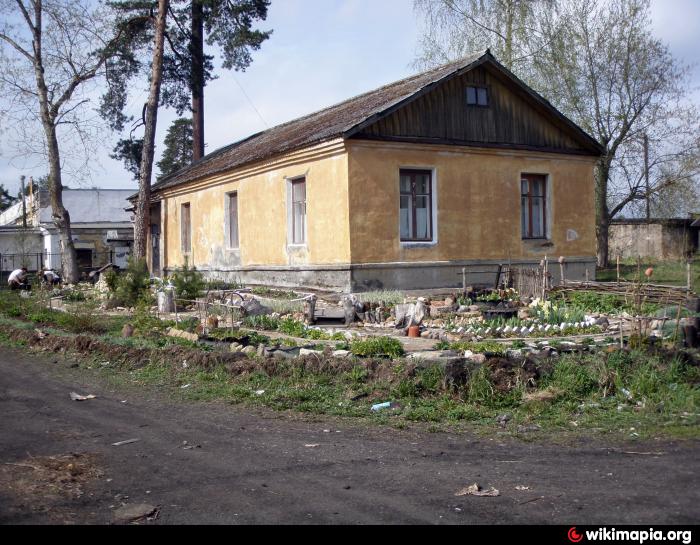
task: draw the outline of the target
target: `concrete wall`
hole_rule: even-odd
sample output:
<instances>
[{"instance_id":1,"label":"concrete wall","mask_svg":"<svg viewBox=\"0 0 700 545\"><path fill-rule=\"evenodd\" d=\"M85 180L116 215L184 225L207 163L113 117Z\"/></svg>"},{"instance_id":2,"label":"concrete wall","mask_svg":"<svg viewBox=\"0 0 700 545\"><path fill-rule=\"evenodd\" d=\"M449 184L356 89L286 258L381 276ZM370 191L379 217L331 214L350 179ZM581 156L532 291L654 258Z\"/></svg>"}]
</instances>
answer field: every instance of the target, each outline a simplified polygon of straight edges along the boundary
<instances>
[{"instance_id":1,"label":"concrete wall","mask_svg":"<svg viewBox=\"0 0 700 545\"><path fill-rule=\"evenodd\" d=\"M609 251L612 258L617 257L633 259L638 257L660 259L682 259L697 248L694 231L684 223L658 221L649 223L643 222L615 223L610 226Z\"/></svg>"},{"instance_id":2,"label":"concrete wall","mask_svg":"<svg viewBox=\"0 0 700 545\"><path fill-rule=\"evenodd\" d=\"M266 267L303 267L311 265L327 265L348 264L350 259L349 218L347 172L347 155L342 141L336 141L287 155L282 158L225 175L207 179L204 183L196 183L164 192L161 207L163 226L162 262L167 271L183 265L187 257L190 264L220 277ZM307 245L293 248L288 239L289 179L306 176L307 206ZM225 204L227 193L238 191L239 237L239 250L227 249ZM181 208L184 203L190 203L192 252L189 256L183 255L181 243Z\"/></svg>"}]
</instances>

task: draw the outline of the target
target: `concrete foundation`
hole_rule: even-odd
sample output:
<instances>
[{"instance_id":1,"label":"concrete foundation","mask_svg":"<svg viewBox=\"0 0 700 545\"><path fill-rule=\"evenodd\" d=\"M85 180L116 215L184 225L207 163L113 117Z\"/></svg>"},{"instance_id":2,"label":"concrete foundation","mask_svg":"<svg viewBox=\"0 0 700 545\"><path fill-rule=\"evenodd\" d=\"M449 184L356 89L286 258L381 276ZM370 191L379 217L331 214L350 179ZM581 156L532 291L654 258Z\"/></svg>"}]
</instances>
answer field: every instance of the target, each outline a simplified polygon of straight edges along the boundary
<instances>
[{"instance_id":1,"label":"concrete foundation","mask_svg":"<svg viewBox=\"0 0 700 545\"><path fill-rule=\"evenodd\" d=\"M466 285L485 287L494 285L499 264L507 265L508 261L488 260L465 260L445 262L389 263L337 265L331 266L245 267L227 270L199 269L207 278L247 285L263 285L290 288L304 288L317 290L341 292L359 292L379 290L413 290L447 288L460 289L463 281L462 269L466 268ZM594 256L566 258L565 277L569 280L585 280L587 271L589 280L595 280L596 261ZM549 270L556 285L560 280L560 267L556 260L550 261ZM510 263L515 266L539 266L539 260L515 260Z\"/></svg>"}]
</instances>

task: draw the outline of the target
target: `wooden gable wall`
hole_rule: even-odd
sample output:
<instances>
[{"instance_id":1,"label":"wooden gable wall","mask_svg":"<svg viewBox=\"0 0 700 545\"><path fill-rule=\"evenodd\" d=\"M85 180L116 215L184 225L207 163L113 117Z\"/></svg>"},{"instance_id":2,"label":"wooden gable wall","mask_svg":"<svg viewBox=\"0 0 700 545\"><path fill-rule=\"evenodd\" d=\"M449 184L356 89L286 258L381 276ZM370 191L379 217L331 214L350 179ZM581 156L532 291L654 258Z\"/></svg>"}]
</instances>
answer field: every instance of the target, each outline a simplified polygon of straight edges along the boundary
<instances>
[{"instance_id":1,"label":"wooden gable wall","mask_svg":"<svg viewBox=\"0 0 700 545\"><path fill-rule=\"evenodd\" d=\"M480 66L464 74L449 80L357 133L356 138L429 141L440 143L528 148L575 153L595 153L589 144L542 106L536 103L517 85L486 66ZM489 107L467 106L466 90L469 85L486 86L489 90Z\"/></svg>"}]
</instances>

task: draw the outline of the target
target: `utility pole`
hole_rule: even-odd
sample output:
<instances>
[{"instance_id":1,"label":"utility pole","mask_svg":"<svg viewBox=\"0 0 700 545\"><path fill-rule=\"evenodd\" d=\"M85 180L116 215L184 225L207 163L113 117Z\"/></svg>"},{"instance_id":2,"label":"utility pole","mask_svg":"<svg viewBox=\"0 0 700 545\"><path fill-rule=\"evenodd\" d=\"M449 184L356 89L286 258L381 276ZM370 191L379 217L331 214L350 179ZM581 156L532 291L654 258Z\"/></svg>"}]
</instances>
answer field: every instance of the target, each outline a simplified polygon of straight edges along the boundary
<instances>
[{"instance_id":1,"label":"utility pole","mask_svg":"<svg viewBox=\"0 0 700 545\"><path fill-rule=\"evenodd\" d=\"M648 137L645 132L643 139L644 145L644 166L645 174L646 196L646 218L649 222L651 218L650 207L650 196L649 173L648 143Z\"/></svg>"},{"instance_id":2,"label":"utility pole","mask_svg":"<svg viewBox=\"0 0 700 545\"><path fill-rule=\"evenodd\" d=\"M23 228L27 228L26 206L25 187L25 176L21 174L20 179L21 183L22 205L23 214L22 218Z\"/></svg>"}]
</instances>

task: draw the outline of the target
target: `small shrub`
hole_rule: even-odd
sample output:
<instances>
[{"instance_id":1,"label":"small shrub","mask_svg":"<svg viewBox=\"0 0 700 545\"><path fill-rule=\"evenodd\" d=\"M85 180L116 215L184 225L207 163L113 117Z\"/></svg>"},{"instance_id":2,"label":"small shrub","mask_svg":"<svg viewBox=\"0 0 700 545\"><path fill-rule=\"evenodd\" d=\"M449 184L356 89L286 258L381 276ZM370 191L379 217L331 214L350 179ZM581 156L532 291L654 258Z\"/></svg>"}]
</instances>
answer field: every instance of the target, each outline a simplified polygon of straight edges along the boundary
<instances>
[{"instance_id":1,"label":"small shrub","mask_svg":"<svg viewBox=\"0 0 700 545\"><path fill-rule=\"evenodd\" d=\"M196 300L204 290L206 286L203 276L195 267L189 267L187 258L183 267L174 271L170 277L170 279L175 288L176 298L192 301Z\"/></svg>"},{"instance_id":2,"label":"small shrub","mask_svg":"<svg viewBox=\"0 0 700 545\"><path fill-rule=\"evenodd\" d=\"M292 318L285 318L279 323L278 327L278 331L287 335L295 337L305 337L307 329L303 323Z\"/></svg>"},{"instance_id":3,"label":"small shrub","mask_svg":"<svg viewBox=\"0 0 700 545\"><path fill-rule=\"evenodd\" d=\"M108 288L112 293L116 291L118 284L119 276L120 276L116 269L111 268L104 273L105 282Z\"/></svg>"},{"instance_id":4,"label":"small shrub","mask_svg":"<svg viewBox=\"0 0 700 545\"><path fill-rule=\"evenodd\" d=\"M132 323L136 332L139 336L146 337L156 336L166 328L167 324L162 321L156 316L151 313L150 306L147 302L142 300L138 303L132 319Z\"/></svg>"},{"instance_id":5,"label":"small shrub","mask_svg":"<svg viewBox=\"0 0 700 545\"><path fill-rule=\"evenodd\" d=\"M175 328L183 331L194 332L196 328L200 325L200 320L196 317L190 317L182 320L178 322L175 326Z\"/></svg>"},{"instance_id":6,"label":"small shrub","mask_svg":"<svg viewBox=\"0 0 700 545\"><path fill-rule=\"evenodd\" d=\"M350 350L355 356L362 357L374 357L387 356L393 358L398 358L404 355L405 352L401 343L397 338L383 336L381 337L372 337L353 340L350 346Z\"/></svg>"},{"instance_id":7,"label":"small shrub","mask_svg":"<svg viewBox=\"0 0 700 545\"><path fill-rule=\"evenodd\" d=\"M95 301L87 301L79 303L75 303L70 306L66 312L56 314L54 321L58 326L74 333L105 333L108 329L108 322L104 320L98 320L95 318L98 305Z\"/></svg>"},{"instance_id":8,"label":"small shrub","mask_svg":"<svg viewBox=\"0 0 700 545\"><path fill-rule=\"evenodd\" d=\"M145 259L138 259L130 257L128 263L127 269L119 275L116 284L115 295L117 300L126 306L135 306L140 300L144 299L148 300L152 297L150 291L150 276Z\"/></svg>"},{"instance_id":9,"label":"small shrub","mask_svg":"<svg viewBox=\"0 0 700 545\"><path fill-rule=\"evenodd\" d=\"M356 365L352 369L348 374L348 378L354 383L358 384L363 383L367 380L368 372L366 368L362 366Z\"/></svg>"},{"instance_id":10,"label":"small shrub","mask_svg":"<svg viewBox=\"0 0 700 545\"><path fill-rule=\"evenodd\" d=\"M63 297L63 299L68 302L81 302L86 300L86 295L81 291L77 290L73 290L66 293Z\"/></svg>"}]
</instances>

